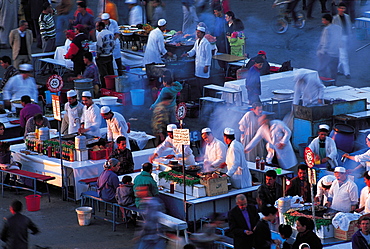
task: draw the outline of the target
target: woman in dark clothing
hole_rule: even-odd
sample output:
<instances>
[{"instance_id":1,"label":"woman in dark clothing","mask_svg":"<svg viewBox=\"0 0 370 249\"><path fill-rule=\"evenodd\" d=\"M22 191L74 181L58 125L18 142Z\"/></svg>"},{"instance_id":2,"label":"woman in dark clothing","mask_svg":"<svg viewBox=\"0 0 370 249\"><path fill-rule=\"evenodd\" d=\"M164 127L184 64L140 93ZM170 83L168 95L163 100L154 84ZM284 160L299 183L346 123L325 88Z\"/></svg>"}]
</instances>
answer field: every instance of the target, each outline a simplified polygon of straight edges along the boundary
<instances>
[{"instance_id":1,"label":"woman in dark clothing","mask_svg":"<svg viewBox=\"0 0 370 249\"><path fill-rule=\"evenodd\" d=\"M303 243L305 243L309 244L311 248L320 249L324 248L323 247L321 241L313 231L314 229L314 224L312 220L305 217L299 217L296 223L296 228L299 233L297 235L296 240L293 245L293 249L299 249L299 245Z\"/></svg>"},{"instance_id":2,"label":"woman in dark clothing","mask_svg":"<svg viewBox=\"0 0 370 249\"><path fill-rule=\"evenodd\" d=\"M269 204L266 204L268 205L262 207L261 211L264 217L258 221L257 225L256 226L253 231L254 235L254 248L257 249L270 249L272 244L280 244L281 242L282 241L272 239L271 233L268 222L270 221L271 222L275 220L277 211L278 211L275 207Z\"/></svg>"}]
</instances>

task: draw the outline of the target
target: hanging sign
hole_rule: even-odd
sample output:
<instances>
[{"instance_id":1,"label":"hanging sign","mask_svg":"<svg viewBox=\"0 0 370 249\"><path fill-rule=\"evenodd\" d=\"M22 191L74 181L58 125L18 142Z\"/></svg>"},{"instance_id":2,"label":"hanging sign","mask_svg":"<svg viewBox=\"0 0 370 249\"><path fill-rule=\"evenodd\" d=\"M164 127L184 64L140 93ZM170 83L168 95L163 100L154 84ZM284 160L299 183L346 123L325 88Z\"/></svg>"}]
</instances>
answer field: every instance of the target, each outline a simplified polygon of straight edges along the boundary
<instances>
[{"instance_id":1,"label":"hanging sign","mask_svg":"<svg viewBox=\"0 0 370 249\"><path fill-rule=\"evenodd\" d=\"M173 132L173 140L174 144L185 145L190 145L190 134L189 129L174 129Z\"/></svg>"},{"instance_id":2,"label":"hanging sign","mask_svg":"<svg viewBox=\"0 0 370 249\"><path fill-rule=\"evenodd\" d=\"M55 74L55 75L50 76L46 84L47 87L50 92L58 92L62 89L64 84L63 80L61 76Z\"/></svg>"}]
</instances>

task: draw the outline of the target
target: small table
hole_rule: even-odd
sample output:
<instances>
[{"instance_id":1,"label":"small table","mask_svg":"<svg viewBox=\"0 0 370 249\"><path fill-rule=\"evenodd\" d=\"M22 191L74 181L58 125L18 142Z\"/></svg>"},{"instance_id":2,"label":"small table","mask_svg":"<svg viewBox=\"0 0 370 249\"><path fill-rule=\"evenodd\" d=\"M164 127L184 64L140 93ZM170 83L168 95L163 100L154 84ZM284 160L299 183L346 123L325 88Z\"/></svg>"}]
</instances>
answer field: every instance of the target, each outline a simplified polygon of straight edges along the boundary
<instances>
[{"instance_id":1,"label":"small table","mask_svg":"<svg viewBox=\"0 0 370 249\"><path fill-rule=\"evenodd\" d=\"M68 66L67 65L65 60L58 60L50 58L44 58L39 60L46 63L44 66L45 68L47 64L52 64L54 65L54 69L57 73L58 75L63 76L67 69L71 69L66 67Z\"/></svg>"},{"instance_id":2,"label":"small table","mask_svg":"<svg viewBox=\"0 0 370 249\"><path fill-rule=\"evenodd\" d=\"M219 91L232 94L232 97L234 101L235 94L242 93L240 92L242 91L238 90L232 88L219 86L217 85L212 84L210 85L205 85L203 88L203 98L204 96L204 90L207 89L218 91Z\"/></svg>"},{"instance_id":3,"label":"small table","mask_svg":"<svg viewBox=\"0 0 370 249\"><path fill-rule=\"evenodd\" d=\"M226 72L226 77L228 74L228 72L230 64L229 63L233 62L237 62L246 59L246 57L242 56L238 56L227 54L217 54L211 57L213 58L213 59L225 62L228 64Z\"/></svg>"}]
</instances>

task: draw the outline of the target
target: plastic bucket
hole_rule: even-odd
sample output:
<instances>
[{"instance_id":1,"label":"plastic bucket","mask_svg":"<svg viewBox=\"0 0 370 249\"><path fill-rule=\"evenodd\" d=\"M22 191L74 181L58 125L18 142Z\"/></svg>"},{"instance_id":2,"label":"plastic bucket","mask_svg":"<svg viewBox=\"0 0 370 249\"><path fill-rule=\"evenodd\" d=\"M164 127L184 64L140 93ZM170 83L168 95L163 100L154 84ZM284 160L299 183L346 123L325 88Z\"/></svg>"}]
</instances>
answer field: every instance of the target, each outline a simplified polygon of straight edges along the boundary
<instances>
[{"instance_id":1,"label":"plastic bucket","mask_svg":"<svg viewBox=\"0 0 370 249\"><path fill-rule=\"evenodd\" d=\"M74 80L74 84L77 95L78 100L82 100L82 93L85 91L90 91L90 92L94 97L93 85L92 83L93 79L86 78L84 79L80 79Z\"/></svg>"},{"instance_id":2,"label":"plastic bucket","mask_svg":"<svg viewBox=\"0 0 370 249\"><path fill-rule=\"evenodd\" d=\"M330 136L335 142L337 146L337 148L345 152L350 153L353 151L354 143L354 134L355 130L352 126L345 124L335 124L331 133Z\"/></svg>"},{"instance_id":3,"label":"plastic bucket","mask_svg":"<svg viewBox=\"0 0 370 249\"><path fill-rule=\"evenodd\" d=\"M31 212L40 210L40 204L41 196L39 195L29 195L25 197L26 201L26 204L27 210Z\"/></svg>"},{"instance_id":4,"label":"plastic bucket","mask_svg":"<svg viewBox=\"0 0 370 249\"><path fill-rule=\"evenodd\" d=\"M90 225L92 209L92 207L80 207L75 209L77 213L79 225L81 226L85 226Z\"/></svg>"},{"instance_id":5,"label":"plastic bucket","mask_svg":"<svg viewBox=\"0 0 370 249\"><path fill-rule=\"evenodd\" d=\"M134 89L130 91L131 95L132 105L137 105L135 106L144 105L144 100L145 90L143 89Z\"/></svg>"},{"instance_id":6,"label":"plastic bucket","mask_svg":"<svg viewBox=\"0 0 370 249\"><path fill-rule=\"evenodd\" d=\"M115 78L118 76L114 75L106 75L108 76L104 76L105 84L107 89L111 90L115 90Z\"/></svg>"},{"instance_id":7,"label":"plastic bucket","mask_svg":"<svg viewBox=\"0 0 370 249\"><path fill-rule=\"evenodd\" d=\"M130 83L128 79L128 76L124 75L123 76L119 76L115 78L115 91L118 92L122 93L125 92L129 92L130 90Z\"/></svg>"}]
</instances>

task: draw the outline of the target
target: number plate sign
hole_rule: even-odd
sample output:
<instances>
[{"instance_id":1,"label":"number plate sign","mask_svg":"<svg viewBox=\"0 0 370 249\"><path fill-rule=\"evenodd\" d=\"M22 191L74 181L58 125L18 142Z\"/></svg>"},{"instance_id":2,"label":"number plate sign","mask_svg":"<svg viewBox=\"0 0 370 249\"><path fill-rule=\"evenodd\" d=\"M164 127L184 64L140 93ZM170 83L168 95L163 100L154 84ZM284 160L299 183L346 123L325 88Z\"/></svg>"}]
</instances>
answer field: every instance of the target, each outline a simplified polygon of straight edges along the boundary
<instances>
[{"instance_id":1,"label":"number plate sign","mask_svg":"<svg viewBox=\"0 0 370 249\"><path fill-rule=\"evenodd\" d=\"M49 91L52 92L58 92L62 89L64 84L63 80L61 76L55 74L55 75L50 76L48 80L46 85Z\"/></svg>"},{"instance_id":2,"label":"number plate sign","mask_svg":"<svg viewBox=\"0 0 370 249\"><path fill-rule=\"evenodd\" d=\"M308 167L312 168L314 165L314 154L310 148L308 147L306 147L304 153L304 157L305 161L308 166Z\"/></svg>"}]
</instances>

